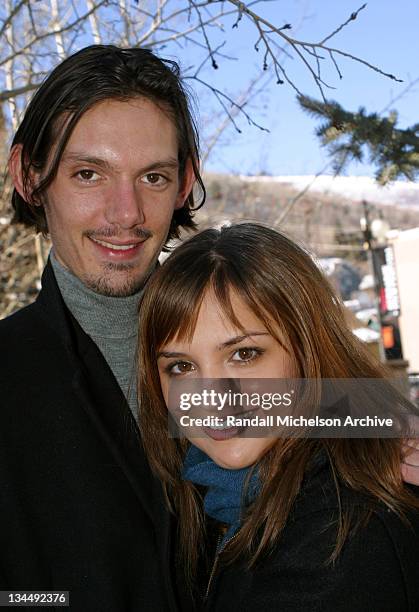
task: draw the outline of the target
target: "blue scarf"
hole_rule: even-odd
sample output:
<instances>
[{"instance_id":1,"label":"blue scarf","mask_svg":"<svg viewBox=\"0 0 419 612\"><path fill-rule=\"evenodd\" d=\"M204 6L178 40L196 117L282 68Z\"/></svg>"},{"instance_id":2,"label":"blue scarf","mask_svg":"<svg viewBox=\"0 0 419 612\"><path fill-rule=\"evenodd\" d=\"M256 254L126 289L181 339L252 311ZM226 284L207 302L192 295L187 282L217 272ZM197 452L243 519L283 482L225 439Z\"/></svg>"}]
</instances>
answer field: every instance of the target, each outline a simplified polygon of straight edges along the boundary
<instances>
[{"instance_id":1,"label":"blue scarf","mask_svg":"<svg viewBox=\"0 0 419 612\"><path fill-rule=\"evenodd\" d=\"M255 499L260 489L260 483L257 470L253 471L247 486L245 498L243 500L243 490L252 466L235 470L231 469L225 469L219 466L201 450L192 444L186 454L182 474L183 479L208 488L204 498L204 511L213 518L228 525L228 528L216 551L220 552L226 543L238 530L242 521L243 510Z\"/></svg>"}]
</instances>

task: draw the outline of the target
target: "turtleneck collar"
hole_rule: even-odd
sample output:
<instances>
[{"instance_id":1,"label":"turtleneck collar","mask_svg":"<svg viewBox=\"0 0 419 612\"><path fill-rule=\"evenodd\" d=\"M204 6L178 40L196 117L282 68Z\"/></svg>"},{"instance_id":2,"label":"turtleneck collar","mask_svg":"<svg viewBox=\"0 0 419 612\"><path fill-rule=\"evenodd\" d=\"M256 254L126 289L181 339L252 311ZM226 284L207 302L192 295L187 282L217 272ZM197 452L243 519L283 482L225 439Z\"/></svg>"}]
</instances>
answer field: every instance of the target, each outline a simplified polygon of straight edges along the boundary
<instances>
[{"instance_id":1,"label":"turtleneck collar","mask_svg":"<svg viewBox=\"0 0 419 612\"><path fill-rule=\"evenodd\" d=\"M99 294L84 285L80 279L58 261L52 249L50 255L51 263L61 292L65 303L84 331L90 336L113 339L123 339L136 336L137 330L138 306L142 294L142 290L128 297L110 297Z\"/></svg>"}]
</instances>

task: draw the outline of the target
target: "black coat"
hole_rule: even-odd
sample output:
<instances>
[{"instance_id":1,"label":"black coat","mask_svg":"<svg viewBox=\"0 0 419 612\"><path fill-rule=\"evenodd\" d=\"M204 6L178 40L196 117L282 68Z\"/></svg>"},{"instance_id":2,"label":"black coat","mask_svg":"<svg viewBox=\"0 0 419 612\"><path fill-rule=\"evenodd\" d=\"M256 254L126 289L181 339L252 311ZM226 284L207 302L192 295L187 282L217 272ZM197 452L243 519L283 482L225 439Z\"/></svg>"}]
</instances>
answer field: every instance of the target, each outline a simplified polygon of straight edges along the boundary
<instances>
[{"instance_id":1,"label":"black coat","mask_svg":"<svg viewBox=\"0 0 419 612\"><path fill-rule=\"evenodd\" d=\"M83 331L65 306L49 263L43 275L43 287L35 303L0 322L0 590L70 590L70 610L77 612L128 612L176 610L175 595L171 580L171 562L169 546L171 527L159 484L151 475L141 445L138 429L123 395L110 369L97 347Z\"/></svg>"},{"instance_id":2,"label":"black coat","mask_svg":"<svg viewBox=\"0 0 419 612\"><path fill-rule=\"evenodd\" d=\"M250 571L239 561L229 566L223 565L220 554L210 585L204 609L211 612L419 612L419 511L408 511L410 527L402 522L394 513L377 504L372 505L366 497L341 488L341 502L344 509L351 508L355 519L363 515L366 508L372 511L371 518L347 540L334 566L326 564L336 542L336 528L339 511L335 486L327 459L321 456L306 478L279 542L272 554ZM418 488L411 486L411 491L416 495Z\"/></svg>"}]
</instances>

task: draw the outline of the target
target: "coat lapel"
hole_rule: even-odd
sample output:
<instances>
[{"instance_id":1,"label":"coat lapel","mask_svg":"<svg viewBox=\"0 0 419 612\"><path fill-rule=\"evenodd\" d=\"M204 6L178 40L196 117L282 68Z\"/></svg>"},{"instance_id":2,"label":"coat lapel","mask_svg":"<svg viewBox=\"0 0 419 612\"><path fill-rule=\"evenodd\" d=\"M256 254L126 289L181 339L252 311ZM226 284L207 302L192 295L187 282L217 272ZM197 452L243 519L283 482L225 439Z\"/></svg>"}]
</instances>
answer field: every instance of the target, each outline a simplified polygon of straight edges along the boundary
<instances>
[{"instance_id":1,"label":"coat lapel","mask_svg":"<svg viewBox=\"0 0 419 612\"><path fill-rule=\"evenodd\" d=\"M109 449L155 527L155 533L165 579L170 609L175 612L177 608L171 577L173 573L170 545L170 537L173 526L171 517L167 509L160 482L151 473L143 448L139 430L126 400L110 368L97 346L83 330L67 308L58 287L50 261L49 260L42 276L42 289L37 299L38 313L48 327L50 333L54 334L65 347L73 368L73 387L75 394L95 429Z\"/></svg>"},{"instance_id":2,"label":"coat lapel","mask_svg":"<svg viewBox=\"0 0 419 612\"><path fill-rule=\"evenodd\" d=\"M153 498L160 490L160 484L156 484L149 468L142 446L139 431L125 398L112 372L97 346L82 329L66 307L56 282L51 264L49 260L42 277L42 289L37 300L38 312L50 329L64 345L73 367L73 389L81 405L88 415L94 427L111 452L116 462L121 468L150 518L154 520Z\"/></svg>"}]
</instances>

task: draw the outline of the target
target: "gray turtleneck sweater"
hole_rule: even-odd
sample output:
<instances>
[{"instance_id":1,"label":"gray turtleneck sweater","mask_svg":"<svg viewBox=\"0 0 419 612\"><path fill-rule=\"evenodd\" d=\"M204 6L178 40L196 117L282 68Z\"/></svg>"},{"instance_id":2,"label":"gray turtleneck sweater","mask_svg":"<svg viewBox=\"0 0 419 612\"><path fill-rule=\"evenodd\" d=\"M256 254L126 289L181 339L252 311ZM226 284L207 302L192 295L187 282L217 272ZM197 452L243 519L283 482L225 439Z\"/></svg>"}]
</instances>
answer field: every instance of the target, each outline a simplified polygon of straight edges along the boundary
<instances>
[{"instance_id":1,"label":"gray turtleneck sweater","mask_svg":"<svg viewBox=\"0 0 419 612\"><path fill-rule=\"evenodd\" d=\"M99 348L112 371L127 400L134 417L138 422L138 416L136 378L136 356L138 317L138 306L142 291L127 297L110 297L98 294L84 285L79 279L60 263L51 250L50 258L57 282L65 303L85 333L89 335Z\"/></svg>"}]
</instances>

